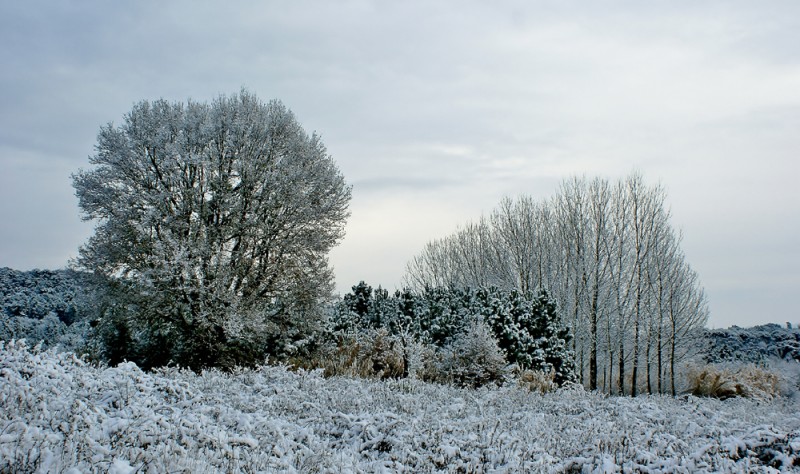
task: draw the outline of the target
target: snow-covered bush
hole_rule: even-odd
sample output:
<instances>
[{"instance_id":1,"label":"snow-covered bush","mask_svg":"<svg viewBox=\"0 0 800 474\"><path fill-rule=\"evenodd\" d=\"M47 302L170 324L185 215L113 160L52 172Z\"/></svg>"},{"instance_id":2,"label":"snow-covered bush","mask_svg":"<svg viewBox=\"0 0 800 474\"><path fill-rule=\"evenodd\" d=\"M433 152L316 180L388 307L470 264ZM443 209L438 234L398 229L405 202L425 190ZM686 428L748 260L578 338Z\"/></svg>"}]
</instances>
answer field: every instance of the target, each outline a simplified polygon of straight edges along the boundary
<instances>
[{"instance_id":1,"label":"snow-covered bush","mask_svg":"<svg viewBox=\"0 0 800 474\"><path fill-rule=\"evenodd\" d=\"M555 304L544 290L534 294L524 294L516 290L504 291L493 288L478 290L475 294L476 306L492 329L498 340L500 347L506 355L508 362L519 365L523 369L530 369L553 373L555 382L558 386L578 381L574 355L568 346L573 337L567 328L561 327Z\"/></svg>"},{"instance_id":2,"label":"snow-covered bush","mask_svg":"<svg viewBox=\"0 0 800 474\"><path fill-rule=\"evenodd\" d=\"M97 317L92 303L93 297L87 286L88 276L82 273L68 270L45 270L19 271L0 267L0 340L25 339L32 344L42 343L42 347L58 347L62 350L80 352L87 350L86 339L89 333L89 321Z\"/></svg>"},{"instance_id":3,"label":"snow-covered bush","mask_svg":"<svg viewBox=\"0 0 800 474\"><path fill-rule=\"evenodd\" d=\"M434 380L450 383L460 387L466 387L475 388L490 384L500 384L505 379L507 363L498 345L497 341L486 323L478 317L474 317L467 327L463 334L453 340L440 350L436 366L438 372Z\"/></svg>"},{"instance_id":4,"label":"snow-covered bush","mask_svg":"<svg viewBox=\"0 0 800 474\"><path fill-rule=\"evenodd\" d=\"M5 314L0 314L0 340L6 341L24 339L33 344L41 343L43 347L55 347L61 350L81 353L88 349L87 338L90 331L88 320L73 323L68 326L61 321L54 312L40 319L21 316L11 317Z\"/></svg>"},{"instance_id":5,"label":"snow-covered bush","mask_svg":"<svg viewBox=\"0 0 800 474\"><path fill-rule=\"evenodd\" d=\"M745 397L759 399L772 399L780 395L781 389L781 379L780 375L770 370L752 364L748 364L738 370L736 374L743 393Z\"/></svg>"},{"instance_id":6,"label":"snow-covered bush","mask_svg":"<svg viewBox=\"0 0 800 474\"><path fill-rule=\"evenodd\" d=\"M719 329L707 330L705 336L707 347L703 355L707 363L737 362L744 363L748 362L757 363L763 363L769 359L780 359L800 362L800 329L789 324L785 327L777 324L764 325L744 328L735 326L725 329Z\"/></svg>"},{"instance_id":7,"label":"snow-covered bush","mask_svg":"<svg viewBox=\"0 0 800 474\"><path fill-rule=\"evenodd\" d=\"M767 360L767 367L772 371L778 374L781 379L781 395L787 397L797 397L800 393L800 363L793 360L771 358Z\"/></svg>"},{"instance_id":8,"label":"snow-covered bush","mask_svg":"<svg viewBox=\"0 0 800 474\"><path fill-rule=\"evenodd\" d=\"M705 331L706 348L701 356L706 363L720 364L726 367L748 364L754 364L780 376L781 394L785 396L795 396L800 389L800 328L787 323L787 325L769 324L744 328L735 326L725 329L714 329Z\"/></svg>"},{"instance_id":9,"label":"snow-covered bush","mask_svg":"<svg viewBox=\"0 0 800 474\"><path fill-rule=\"evenodd\" d=\"M440 380L440 372L438 366L440 359L439 357L440 353L438 348L431 344L413 341L406 347L407 359L407 371L410 378L431 382Z\"/></svg>"},{"instance_id":10,"label":"snow-covered bush","mask_svg":"<svg viewBox=\"0 0 800 474\"><path fill-rule=\"evenodd\" d=\"M67 326L76 321L87 318L91 309L87 303L86 284L87 275L82 273L69 270L43 270L21 271L5 268L0 268L0 312L12 317L22 316L32 319L41 319L52 313Z\"/></svg>"}]
</instances>

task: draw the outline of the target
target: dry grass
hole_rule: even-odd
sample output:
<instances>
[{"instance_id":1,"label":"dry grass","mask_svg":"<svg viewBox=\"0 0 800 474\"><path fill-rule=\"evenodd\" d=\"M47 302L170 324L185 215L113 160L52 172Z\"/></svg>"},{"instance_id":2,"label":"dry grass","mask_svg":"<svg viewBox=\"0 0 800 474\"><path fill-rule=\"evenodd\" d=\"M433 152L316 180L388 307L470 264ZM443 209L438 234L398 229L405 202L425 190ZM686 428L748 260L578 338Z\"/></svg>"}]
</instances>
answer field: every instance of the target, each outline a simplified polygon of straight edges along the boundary
<instances>
[{"instance_id":1,"label":"dry grass","mask_svg":"<svg viewBox=\"0 0 800 474\"><path fill-rule=\"evenodd\" d=\"M742 397L769 400L778 396L780 392L780 376L775 373L752 364L727 368L714 365L708 365L690 370L688 377L690 391L693 395L725 399L735 397Z\"/></svg>"},{"instance_id":2,"label":"dry grass","mask_svg":"<svg viewBox=\"0 0 800 474\"><path fill-rule=\"evenodd\" d=\"M556 390L558 387L554 380L555 380L555 372L553 371L545 372L537 370L522 370L517 376L517 385L531 392L548 393Z\"/></svg>"},{"instance_id":3,"label":"dry grass","mask_svg":"<svg viewBox=\"0 0 800 474\"><path fill-rule=\"evenodd\" d=\"M773 372L751 364L741 368L737 375L742 381L747 392L745 396L749 398L770 399L777 397L780 393L780 388L781 380L779 375Z\"/></svg>"},{"instance_id":4,"label":"dry grass","mask_svg":"<svg viewBox=\"0 0 800 474\"><path fill-rule=\"evenodd\" d=\"M371 379L382 379L403 377L405 369L404 352L401 342L389 336L386 330L382 329L355 337L343 338L334 346L324 349L305 364L313 368L322 368L326 377L336 376L357 377Z\"/></svg>"}]
</instances>

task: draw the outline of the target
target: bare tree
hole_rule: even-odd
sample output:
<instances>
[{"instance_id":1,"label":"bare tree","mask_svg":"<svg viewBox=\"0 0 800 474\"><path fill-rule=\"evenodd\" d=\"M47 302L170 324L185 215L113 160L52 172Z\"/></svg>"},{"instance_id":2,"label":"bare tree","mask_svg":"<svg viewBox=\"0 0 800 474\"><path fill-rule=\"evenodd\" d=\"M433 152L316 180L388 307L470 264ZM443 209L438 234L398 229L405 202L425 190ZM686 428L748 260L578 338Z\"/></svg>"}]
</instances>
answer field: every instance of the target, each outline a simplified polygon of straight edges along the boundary
<instances>
[{"instance_id":1,"label":"bare tree","mask_svg":"<svg viewBox=\"0 0 800 474\"><path fill-rule=\"evenodd\" d=\"M631 392L634 397L638 392L641 343L643 327L648 323L644 320L648 315L643 311L647 296L645 274L650 257L651 251L658 239L659 233L667 229L661 224L669 218L664 209L665 191L659 186L647 189L640 174L634 174L625 181L629 199L630 219L633 233L632 237L634 264L633 277L634 281L633 344L633 353L631 379Z\"/></svg>"},{"instance_id":2,"label":"bare tree","mask_svg":"<svg viewBox=\"0 0 800 474\"><path fill-rule=\"evenodd\" d=\"M646 185L641 175L634 174L612 185L604 179L572 178L564 181L553 199L538 202L527 196L504 199L488 218L465 227L452 236L431 243L408 266L407 281L419 285L454 284L472 286L490 285L527 291L540 287L547 288L559 303L563 324L571 327L574 336L572 348L583 380L591 390L599 389L601 373L603 390L637 394L642 386L649 392L667 390L663 379L668 373L673 393L676 365L691 354L688 342L705 323L708 313L705 297L696 275L686 263L680 248L680 238L670 226L664 187Z\"/></svg>"},{"instance_id":3,"label":"bare tree","mask_svg":"<svg viewBox=\"0 0 800 474\"><path fill-rule=\"evenodd\" d=\"M611 205L611 190L607 180L595 179L589 183L588 194L589 205L587 210L591 237L589 241L590 245L587 255L587 267L592 276L589 285L589 313L588 317L590 327L589 390L596 390L598 386L598 348L600 341L600 322L606 315L607 308L601 303L608 300L608 281L610 262L609 256L605 251L605 245L609 238L609 209Z\"/></svg>"}]
</instances>

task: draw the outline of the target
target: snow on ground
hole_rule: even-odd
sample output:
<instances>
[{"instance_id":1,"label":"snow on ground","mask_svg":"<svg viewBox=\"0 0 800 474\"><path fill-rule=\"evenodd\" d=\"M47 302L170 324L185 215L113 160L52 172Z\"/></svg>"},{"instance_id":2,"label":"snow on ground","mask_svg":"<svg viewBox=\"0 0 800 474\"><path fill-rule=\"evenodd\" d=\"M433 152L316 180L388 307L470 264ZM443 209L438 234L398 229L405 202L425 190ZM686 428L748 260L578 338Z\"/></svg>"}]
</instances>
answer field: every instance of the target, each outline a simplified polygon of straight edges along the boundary
<instances>
[{"instance_id":1,"label":"snow on ground","mask_svg":"<svg viewBox=\"0 0 800 474\"><path fill-rule=\"evenodd\" d=\"M800 454L800 416L795 402L784 399L771 402L644 396L636 398L608 397L573 388L541 396L510 387L474 391L427 384L413 380L379 382L339 378L325 379L315 372L294 373L283 367L265 367L228 374L212 371L200 374L172 369L146 374L131 363L108 369L92 366L69 354L33 350L18 342L0 344L0 472L108 472L122 474L137 472L613 472L770 472L789 469Z\"/></svg>"}]
</instances>

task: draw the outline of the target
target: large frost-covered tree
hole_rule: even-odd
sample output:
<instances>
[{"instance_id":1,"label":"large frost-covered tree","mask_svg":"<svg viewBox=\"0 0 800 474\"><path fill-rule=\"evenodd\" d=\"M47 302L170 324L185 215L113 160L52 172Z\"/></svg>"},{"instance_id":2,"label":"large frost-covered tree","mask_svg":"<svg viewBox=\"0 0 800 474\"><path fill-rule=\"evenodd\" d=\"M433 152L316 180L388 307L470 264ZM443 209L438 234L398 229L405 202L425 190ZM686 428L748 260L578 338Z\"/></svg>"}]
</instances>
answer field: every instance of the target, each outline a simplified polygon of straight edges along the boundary
<instances>
[{"instance_id":1,"label":"large frost-covered tree","mask_svg":"<svg viewBox=\"0 0 800 474\"><path fill-rule=\"evenodd\" d=\"M327 261L328 251L343 237L351 190L317 134L307 135L291 111L278 101L264 102L244 90L231 96L221 96L209 104L197 102L173 103L163 100L138 102L120 124L101 127L91 169L78 171L72 178L84 219L96 221L95 233L81 249L76 265L103 278L111 295L107 300L105 334L113 341L119 355L152 366L172 361L194 367L252 362L265 353L280 351L302 337L302 327L312 322L320 302L332 291L332 274Z\"/></svg>"}]
</instances>

